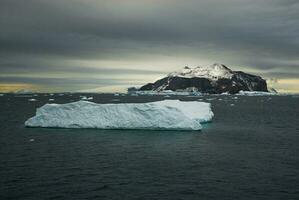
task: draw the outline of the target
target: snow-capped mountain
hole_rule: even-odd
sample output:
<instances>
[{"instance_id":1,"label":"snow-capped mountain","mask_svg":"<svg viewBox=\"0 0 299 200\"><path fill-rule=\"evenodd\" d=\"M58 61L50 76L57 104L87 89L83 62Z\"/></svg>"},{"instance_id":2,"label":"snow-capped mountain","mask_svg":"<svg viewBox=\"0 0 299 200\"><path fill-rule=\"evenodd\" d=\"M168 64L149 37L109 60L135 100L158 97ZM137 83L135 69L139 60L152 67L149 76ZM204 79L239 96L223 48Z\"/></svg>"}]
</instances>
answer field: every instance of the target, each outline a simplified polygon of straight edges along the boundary
<instances>
[{"instance_id":1,"label":"snow-capped mountain","mask_svg":"<svg viewBox=\"0 0 299 200\"><path fill-rule=\"evenodd\" d=\"M215 64L208 66L201 66L193 68L186 67L180 71L171 73L165 77L153 83L149 83L141 87L139 90L144 91L144 90L161 91L167 90L178 91L195 91L205 93L209 93L214 94L228 92L233 94L238 92L242 90L245 91L261 91L268 92L266 81L259 76L257 76L239 71L233 71L224 65L222 64Z\"/></svg>"}]
</instances>

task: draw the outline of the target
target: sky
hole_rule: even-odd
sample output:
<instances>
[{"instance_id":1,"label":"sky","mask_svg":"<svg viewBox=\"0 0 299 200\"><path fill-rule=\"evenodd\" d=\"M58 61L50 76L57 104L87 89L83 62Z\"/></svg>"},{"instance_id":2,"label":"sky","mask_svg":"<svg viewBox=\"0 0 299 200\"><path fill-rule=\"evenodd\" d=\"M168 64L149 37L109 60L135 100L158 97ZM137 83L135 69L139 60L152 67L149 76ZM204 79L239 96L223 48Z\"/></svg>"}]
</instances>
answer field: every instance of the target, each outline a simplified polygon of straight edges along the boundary
<instances>
[{"instance_id":1,"label":"sky","mask_svg":"<svg viewBox=\"0 0 299 200\"><path fill-rule=\"evenodd\" d=\"M281 92L299 92L299 0L138 0L0 0L0 91L4 92L25 89L44 92L55 92L96 91L109 92L122 91L131 86L139 86L156 80L187 65L191 67L216 63L224 64L233 70L240 70L262 76L266 79L269 85Z\"/></svg>"}]
</instances>

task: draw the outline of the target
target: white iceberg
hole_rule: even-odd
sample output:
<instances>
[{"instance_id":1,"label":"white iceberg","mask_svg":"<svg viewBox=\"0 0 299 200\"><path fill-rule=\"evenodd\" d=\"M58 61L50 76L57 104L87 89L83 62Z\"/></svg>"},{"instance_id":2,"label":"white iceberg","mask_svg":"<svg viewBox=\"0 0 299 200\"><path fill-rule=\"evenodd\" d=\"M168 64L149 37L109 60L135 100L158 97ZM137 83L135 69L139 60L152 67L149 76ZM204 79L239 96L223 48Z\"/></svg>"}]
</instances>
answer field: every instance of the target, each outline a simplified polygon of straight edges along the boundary
<instances>
[{"instance_id":1,"label":"white iceberg","mask_svg":"<svg viewBox=\"0 0 299 200\"><path fill-rule=\"evenodd\" d=\"M165 130L201 130L202 128L201 123L207 122L211 120L213 116L210 103L200 102L196 101L190 102L184 102L177 100L164 100L164 101L145 103L132 103L110 104L98 104L86 101L81 101L65 104L47 104L37 109L36 115L25 122L25 125L29 127L48 127L71 128L88 128L111 129L136 129Z\"/></svg>"},{"instance_id":2,"label":"white iceberg","mask_svg":"<svg viewBox=\"0 0 299 200\"><path fill-rule=\"evenodd\" d=\"M154 104L173 107L178 109L179 110L186 116L201 123L205 123L211 121L214 115L211 109L211 105L210 103L194 101L190 101L170 100L162 100L164 101L153 102L153 104Z\"/></svg>"}]
</instances>

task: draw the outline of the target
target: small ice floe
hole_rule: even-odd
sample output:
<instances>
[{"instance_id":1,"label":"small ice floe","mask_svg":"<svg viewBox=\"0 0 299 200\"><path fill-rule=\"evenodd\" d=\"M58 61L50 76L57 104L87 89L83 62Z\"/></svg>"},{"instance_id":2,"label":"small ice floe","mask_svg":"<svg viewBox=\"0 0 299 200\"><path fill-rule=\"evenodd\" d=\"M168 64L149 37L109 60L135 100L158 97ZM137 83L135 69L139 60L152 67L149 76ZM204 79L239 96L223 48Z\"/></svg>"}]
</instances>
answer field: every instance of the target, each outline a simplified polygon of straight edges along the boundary
<instances>
[{"instance_id":1,"label":"small ice floe","mask_svg":"<svg viewBox=\"0 0 299 200\"><path fill-rule=\"evenodd\" d=\"M210 101L212 101L216 99L214 98L208 98L205 100Z\"/></svg>"},{"instance_id":2,"label":"small ice floe","mask_svg":"<svg viewBox=\"0 0 299 200\"><path fill-rule=\"evenodd\" d=\"M32 91L28 89L22 89L15 92L17 94L33 94L33 91Z\"/></svg>"},{"instance_id":3,"label":"small ice floe","mask_svg":"<svg viewBox=\"0 0 299 200\"><path fill-rule=\"evenodd\" d=\"M0 96L4 96L4 94L0 94Z\"/></svg>"},{"instance_id":4,"label":"small ice floe","mask_svg":"<svg viewBox=\"0 0 299 200\"><path fill-rule=\"evenodd\" d=\"M49 99L49 101L55 101L55 99Z\"/></svg>"},{"instance_id":5,"label":"small ice floe","mask_svg":"<svg viewBox=\"0 0 299 200\"><path fill-rule=\"evenodd\" d=\"M63 95L65 94L62 93L58 94L58 96L65 96Z\"/></svg>"},{"instance_id":6,"label":"small ice floe","mask_svg":"<svg viewBox=\"0 0 299 200\"><path fill-rule=\"evenodd\" d=\"M238 97L234 97L231 99L236 99L234 100L238 99Z\"/></svg>"},{"instance_id":7,"label":"small ice floe","mask_svg":"<svg viewBox=\"0 0 299 200\"><path fill-rule=\"evenodd\" d=\"M81 100L93 100L93 97L89 97L83 96L82 95Z\"/></svg>"},{"instance_id":8,"label":"small ice floe","mask_svg":"<svg viewBox=\"0 0 299 200\"><path fill-rule=\"evenodd\" d=\"M48 95L53 96L55 95L52 93Z\"/></svg>"},{"instance_id":9,"label":"small ice floe","mask_svg":"<svg viewBox=\"0 0 299 200\"><path fill-rule=\"evenodd\" d=\"M116 101L120 101L120 99L114 99L110 100L115 102Z\"/></svg>"},{"instance_id":10,"label":"small ice floe","mask_svg":"<svg viewBox=\"0 0 299 200\"><path fill-rule=\"evenodd\" d=\"M34 142L36 140L32 138L28 140L31 142Z\"/></svg>"},{"instance_id":11,"label":"small ice floe","mask_svg":"<svg viewBox=\"0 0 299 200\"><path fill-rule=\"evenodd\" d=\"M217 100L221 101L224 100L220 98Z\"/></svg>"},{"instance_id":12,"label":"small ice floe","mask_svg":"<svg viewBox=\"0 0 299 200\"><path fill-rule=\"evenodd\" d=\"M229 92L224 92L219 95L230 95Z\"/></svg>"},{"instance_id":13,"label":"small ice floe","mask_svg":"<svg viewBox=\"0 0 299 200\"><path fill-rule=\"evenodd\" d=\"M27 101L33 102L38 100L36 99L32 98Z\"/></svg>"},{"instance_id":14,"label":"small ice floe","mask_svg":"<svg viewBox=\"0 0 299 200\"><path fill-rule=\"evenodd\" d=\"M201 123L210 122L214 114L211 109L211 104L209 103L194 101L185 102L177 100L165 100L163 101L144 103L131 103L109 104L99 104L87 101L80 101L72 103L62 104L47 104L37 109L36 115L25 122L26 127L48 127L71 128L88 128L111 129L136 129L165 130L201 130L202 126Z\"/></svg>"},{"instance_id":15,"label":"small ice floe","mask_svg":"<svg viewBox=\"0 0 299 200\"><path fill-rule=\"evenodd\" d=\"M230 104L230 106L235 106L235 104Z\"/></svg>"},{"instance_id":16,"label":"small ice floe","mask_svg":"<svg viewBox=\"0 0 299 200\"><path fill-rule=\"evenodd\" d=\"M114 93L114 96L119 96L119 93Z\"/></svg>"}]
</instances>

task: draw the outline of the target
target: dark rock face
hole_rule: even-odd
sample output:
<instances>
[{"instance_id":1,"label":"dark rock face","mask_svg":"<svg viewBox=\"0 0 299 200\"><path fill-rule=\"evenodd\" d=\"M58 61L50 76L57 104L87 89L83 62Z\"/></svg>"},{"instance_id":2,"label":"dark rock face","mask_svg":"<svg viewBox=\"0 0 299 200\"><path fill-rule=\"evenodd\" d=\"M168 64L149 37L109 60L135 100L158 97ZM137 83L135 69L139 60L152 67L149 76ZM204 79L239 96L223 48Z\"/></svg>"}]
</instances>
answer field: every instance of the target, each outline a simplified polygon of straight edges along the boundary
<instances>
[{"instance_id":1,"label":"dark rock face","mask_svg":"<svg viewBox=\"0 0 299 200\"><path fill-rule=\"evenodd\" d=\"M207 78L200 78L198 77L188 78L176 76L169 76L159 80L153 83L149 83L141 87L139 90L144 91L148 90L157 91L169 90L176 91L188 90L188 88L196 88L199 92L203 93L218 94L226 92L233 94L237 93L241 90L246 91L259 91L268 92L266 81L260 77L239 71L234 71L231 79L226 78L222 78L217 80L211 80Z\"/></svg>"}]
</instances>

